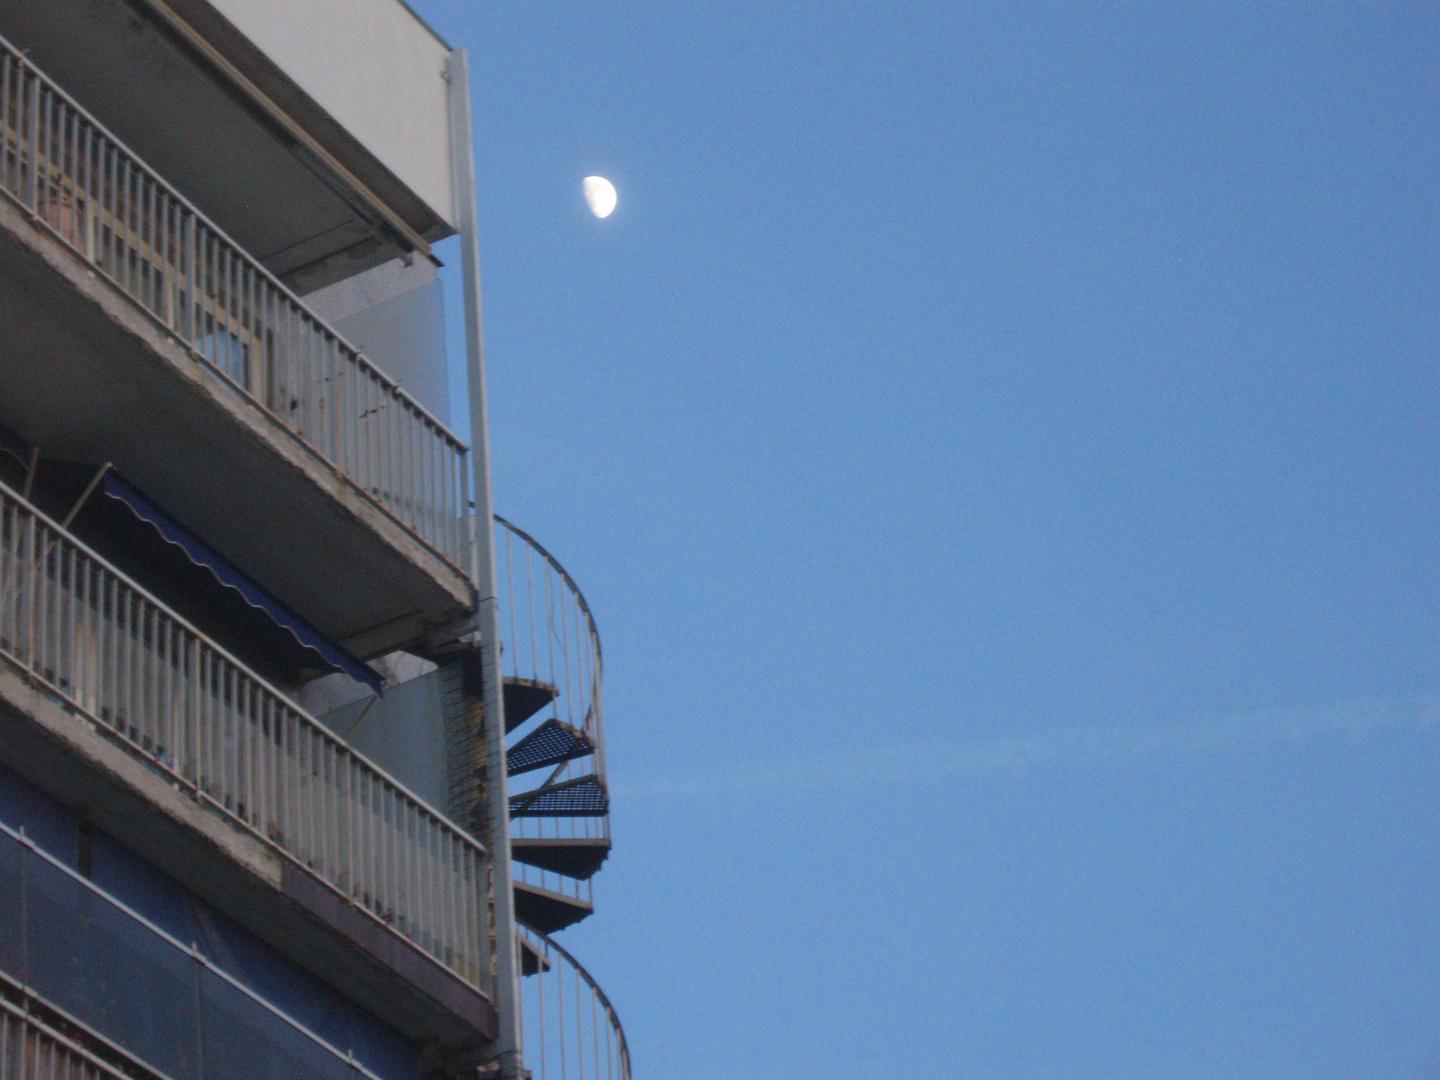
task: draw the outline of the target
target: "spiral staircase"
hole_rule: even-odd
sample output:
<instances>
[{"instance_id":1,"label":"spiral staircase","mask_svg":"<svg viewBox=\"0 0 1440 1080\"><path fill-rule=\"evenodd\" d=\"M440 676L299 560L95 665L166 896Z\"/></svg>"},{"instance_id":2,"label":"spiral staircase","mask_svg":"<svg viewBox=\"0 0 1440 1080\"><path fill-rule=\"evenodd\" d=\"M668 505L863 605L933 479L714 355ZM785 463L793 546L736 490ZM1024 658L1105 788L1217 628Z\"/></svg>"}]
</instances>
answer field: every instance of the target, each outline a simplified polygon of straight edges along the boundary
<instances>
[{"instance_id":1,"label":"spiral staircase","mask_svg":"<svg viewBox=\"0 0 1440 1080\"><path fill-rule=\"evenodd\" d=\"M599 637L587 603L568 572L532 537L497 515L496 555L503 654L503 685L516 919L540 934L552 934L592 914L591 880L609 854L609 800L605 777L601 697L601 655Z\"/></svg>"},{"instance_id":2,"label":"spiral staircase","mask_svg":"<svg viewBox=\"0 0 1440 1080\"><path fill-rule=\"evenodd\" d=\"M534 538L497 515L495 542L502 642L502 683L506 733L514 907L519 931L524 1058L533 1078L559 1077L563 1080L630 1080L629 1052L618 1016L597 983L569 953L549 936L593 914L592 879L610 852L609 804L604 755L600 639L587 602L570 575Z\"/></svg>"}]
</instances>

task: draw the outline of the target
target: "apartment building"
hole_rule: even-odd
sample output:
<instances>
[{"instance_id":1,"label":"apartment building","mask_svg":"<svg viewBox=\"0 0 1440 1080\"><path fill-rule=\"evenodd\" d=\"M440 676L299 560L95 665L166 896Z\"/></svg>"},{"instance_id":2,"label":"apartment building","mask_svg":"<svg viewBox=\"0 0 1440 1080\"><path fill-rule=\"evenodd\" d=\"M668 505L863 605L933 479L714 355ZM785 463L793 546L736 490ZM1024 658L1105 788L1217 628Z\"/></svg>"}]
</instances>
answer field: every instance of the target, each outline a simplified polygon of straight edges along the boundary
<instances>
[{"instance_id":1,"label":"apartment building","mask_svg":"<svg viewBox=\"0 0 1440 1080\"><path fill-rule=\"evenodd\" d=\"M609 852L599 635L579 587L532 535L494 515L490 495L467 62L399 0L0 0L0 1076L171 1078L504 1076L629 1077L629 1055L615 1010L577 960L550 936L592 913L591 881ZM434 244L459 236L468 392L451 401L443 297ZM473 437L467 446L449 428L463 409Z\"/></svg>"}]
</instances>

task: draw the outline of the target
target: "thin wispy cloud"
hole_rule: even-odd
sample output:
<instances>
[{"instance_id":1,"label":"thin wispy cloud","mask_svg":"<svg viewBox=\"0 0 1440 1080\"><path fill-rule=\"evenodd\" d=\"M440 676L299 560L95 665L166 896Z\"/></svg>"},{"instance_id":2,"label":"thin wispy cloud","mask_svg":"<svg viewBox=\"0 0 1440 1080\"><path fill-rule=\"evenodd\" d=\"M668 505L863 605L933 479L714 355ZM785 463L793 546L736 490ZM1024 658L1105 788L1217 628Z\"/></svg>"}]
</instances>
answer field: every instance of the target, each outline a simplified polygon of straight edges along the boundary
<instances>
[{"instance_id":1,"label":"thin wispy cloud","mask_svg":"<svg viewBox=\"0 0 1440 1080\"><path fill-rule=\"evenodd\" d=\"M1022 737L981 740L931 739L821 754L774 763L758 763L671 776L645 777L612 784L612 794L619 800L738 796L785 790L789 792L850 788L860 785L908 784L946 777L981 779L1048 768L1061 769L1091 768L1150 758L1212 757L1283 744L1297 745L1331 737L1360 742L1380 732L1434 733L1440 726L1440 694L1345 702L1322 708L1260 711L1186 723L1075 727Z\"/></svg>"}]
</instances>

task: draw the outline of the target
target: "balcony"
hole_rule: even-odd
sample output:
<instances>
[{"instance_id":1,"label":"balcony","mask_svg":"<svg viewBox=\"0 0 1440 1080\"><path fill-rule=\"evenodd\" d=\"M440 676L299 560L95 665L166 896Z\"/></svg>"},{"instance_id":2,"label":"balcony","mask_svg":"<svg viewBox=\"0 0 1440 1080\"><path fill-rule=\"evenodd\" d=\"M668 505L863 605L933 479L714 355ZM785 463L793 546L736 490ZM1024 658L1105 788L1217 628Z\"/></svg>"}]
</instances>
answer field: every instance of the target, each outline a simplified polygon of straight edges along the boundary
<instances>
[{"instance_id":1,"label":"balcony","mask_svg":"<svg viewBox=\"0 0 1440 1080\"><path fill-rule=\"evenodd\" d=\"M422 1042L470 1053L491 1035L488 854L476 841L357 753L231 656L11 490L0 485L0 753L11 767L74 806L90 806L95 820L141 854L281 951Z\"/></svg>"},{"instance_id":2,"label":"balcony","mask_svg":"<svg viewBox=\"0 0 1440 1080\"><path fill-rule=\"evenodd\" d=\"M6 42L0 40L0 319L13 329L0 346L0 420L50 457L113 463L250 574L356 653L377 656L467 616L473 604L464 516L468 495L468 449L420 404L310 312L283 283L176 192Z\"/></svg>"},{"instance_id":3,"label":"balcony","mask_svg":"<svg viewBox=\"0 0 1440 1080\"><path fill-rule=\"evenodd\" d=\"M14 915L0 932L0 1077L84 1078L88 1080L237 1080L242 1077L303 1076L324 1080L383 1080L355 1056L353 1047L338 1049L246 986L199 947L182 942L9 829L0 826L0 893L13 903Z\"/></svg>"}]
</instances>

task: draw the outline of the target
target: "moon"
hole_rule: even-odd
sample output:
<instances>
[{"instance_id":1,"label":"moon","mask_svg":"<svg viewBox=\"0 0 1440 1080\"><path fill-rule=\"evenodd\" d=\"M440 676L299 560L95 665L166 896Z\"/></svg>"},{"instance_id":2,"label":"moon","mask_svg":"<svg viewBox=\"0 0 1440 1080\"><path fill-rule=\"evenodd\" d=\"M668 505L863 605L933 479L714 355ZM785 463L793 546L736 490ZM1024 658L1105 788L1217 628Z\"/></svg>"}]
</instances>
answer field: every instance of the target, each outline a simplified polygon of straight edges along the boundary
<instances>
[{"instance_id":1,"label":"moon","mask_svg":"<svg viewBox=\"0 0 1440 1080\"><path fill-rule=\"evenodd\" d=\"M615 189L611 182L601 176L587 176L583 182L583 190L585 199L590 209L597 218L607 218L616 207L618 197Z\"/></svg>"}]
</instances>

